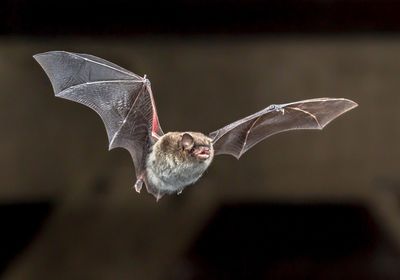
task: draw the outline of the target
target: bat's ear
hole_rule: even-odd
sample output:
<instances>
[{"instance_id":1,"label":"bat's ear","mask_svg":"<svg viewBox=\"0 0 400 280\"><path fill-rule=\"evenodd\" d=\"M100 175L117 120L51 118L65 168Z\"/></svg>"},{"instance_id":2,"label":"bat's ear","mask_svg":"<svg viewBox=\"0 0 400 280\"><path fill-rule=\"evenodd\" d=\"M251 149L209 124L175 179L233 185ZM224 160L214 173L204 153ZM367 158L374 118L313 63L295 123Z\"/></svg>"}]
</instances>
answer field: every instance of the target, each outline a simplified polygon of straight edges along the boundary
<instances>
[{"instance_id":1,"label":"bat's ear","mask_svg":"<svg viewBox=\"0 0 400 280\"><path fill-rule=\"evenodd\" d=\"M189 134L188 133L184 133L182 136L181 140L181 144L184 149L187 150L191 150L194 145L194 141L193 137Z\"/></svg>"}]
</instances>

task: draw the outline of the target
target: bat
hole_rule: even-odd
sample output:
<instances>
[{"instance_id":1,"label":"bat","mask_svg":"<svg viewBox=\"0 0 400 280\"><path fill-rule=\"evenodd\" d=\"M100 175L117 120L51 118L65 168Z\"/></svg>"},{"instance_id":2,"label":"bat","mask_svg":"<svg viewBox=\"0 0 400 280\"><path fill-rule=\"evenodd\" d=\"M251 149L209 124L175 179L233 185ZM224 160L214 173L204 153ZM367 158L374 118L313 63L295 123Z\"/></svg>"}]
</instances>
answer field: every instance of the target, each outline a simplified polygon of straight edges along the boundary
<instances>
[{"instance_id":1,"label":"bat","mask_svg":"<svg viewBox=\"0 0 400 280\"><path fill-rule=\"evenodd\" d=\"M160 124L150 82L147 78L135 74L113 63L91 55L74 53L63 51L53 51L33 55L49 77L55 96L80 103L94 110L103 120L109 140L109 150L120 147L129 151L133 161L137 179L134 188L139 193L144 183L148 192L158 200L165 194L181 193L185 187L195 183L210 165L215 155L229 154L238 159L253 146L270 136L285 131L301 129L322 129L335 118L356 107L357 103L345 98L318 98L277 105L271 105L262 110L223 127L207 135L200 132L172 132L164 133Z\"/></svg>"}]
</instances>

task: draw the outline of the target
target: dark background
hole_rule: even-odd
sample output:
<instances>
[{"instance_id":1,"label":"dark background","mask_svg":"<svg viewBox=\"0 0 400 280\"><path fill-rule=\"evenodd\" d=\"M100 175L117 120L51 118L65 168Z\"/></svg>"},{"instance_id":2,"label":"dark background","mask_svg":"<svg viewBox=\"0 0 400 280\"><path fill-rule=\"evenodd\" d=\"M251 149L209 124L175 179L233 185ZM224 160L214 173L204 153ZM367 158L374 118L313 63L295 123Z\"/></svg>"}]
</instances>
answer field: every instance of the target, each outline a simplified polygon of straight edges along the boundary
<instances>
[{"instance_id":1,"label":"dark background","mask_svg":"<svg viewBox=\"0 0 400 280\"><path fill-rule=\"evenodd\" d=\"M348 1L326 0L304 1L230 1L114 1L108 2L7 0L0 3L0 114L2 133L0 140L0 227L0 272L3 279L400 279L399 151L400 53L400 1ZM132 162L125 150L107 151L106 133L98 116L83 106L54 98L49 82L41 69L32 58L33 54L51 50L65 50L92 54L114 62L140 75L150 76L163 131L188 130L208 132L272 104L317 97L346 97L359 103L359 107L336 120L323 131L299 131L277 135L258 145L239 160L227 156L217 158L201 180L178 196L166 196L158 203L145 192L139 195L130 189L135 179Z\"/></svg>"},{"instance_id":2,"label":"dark background","mask_svg":"<svg viewBox=\"0 0 400 280\"><path fill-rule=\"evenodd\" d=\"M119 36L123 35L184 34L188 35L197 34L224 34L239 35L256 33L267 34L285 34L289 33L308 34L366 33L397 32L400 27L398 16L400 5L399 1L353 0L344 1L334 0L285 0L281 1L243 0L233 1L229 0L205 1L176 0L168 1L136 1L118 0L110 2L97 2L72 0L68 1L47 1L7 0L2 2L1 21L2 25L0 30L2 34L37 35L86 35L91 36L96 35Z\"/></svg>"}]
</instances>

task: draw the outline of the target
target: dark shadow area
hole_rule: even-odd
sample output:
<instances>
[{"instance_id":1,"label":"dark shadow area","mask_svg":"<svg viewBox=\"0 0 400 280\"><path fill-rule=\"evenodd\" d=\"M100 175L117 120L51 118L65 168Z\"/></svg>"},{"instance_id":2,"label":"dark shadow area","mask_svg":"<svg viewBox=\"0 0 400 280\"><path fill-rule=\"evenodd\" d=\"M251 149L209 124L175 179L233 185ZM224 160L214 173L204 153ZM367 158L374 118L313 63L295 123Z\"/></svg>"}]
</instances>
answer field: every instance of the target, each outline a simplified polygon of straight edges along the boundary
<instances>
[{"instance_id":1,"label":"dark shadow area","mask_svg":"<svg viewBox=\"0 0 400 280\"><path fill-rule=\"evenodd\" d=\"M194 34L225 33L229 34L260 33L269 33L273 34L290 33L300 34L345 33L398 32L400 28L400 21L398 15L400 3L395 1L359 1L355 0L343 1L334 0L328 1L314 0L310 1L286 0L262 1L258 0L184 1L180 0L160 1L129 1L119 0L111 2L85 2L74 0L56 2L48 0L35 1L23 0L7 0L2 2L0 12L0 34L41 35L69 35L73 34L100 35L165 34Z\"/></svg>"},{"instance_id":2,"label":"dark shadow area","mask_svg":"<svg viewBox=\"0 0 400 280\"><path fill-rule=\"evenodd\" d=\"M400 260L398 253L381 231L366 208L361 205L353 204L334 205L318 204L313 205L279 204L241 204L225 205L219 209L187 253L187 258L190 262L185 264L188 279L400 279L399 271L390 271L391 275L384 271L388 262L382 268L380 260Z\"/></svg>"},{"instance_id":3,"label":"dark shadow area","mask_svg":"<svg viewBox=\"0 0 400 280\"><path fill-rule=\"evenodd\" d=\"M0 240L0 274L4 271L9 263L30 244L39 232L49 214L50 215L53 205L49 202L29 202L25 203L0 204L0 219L1 223Z\"/></svg>"}]
</instances>

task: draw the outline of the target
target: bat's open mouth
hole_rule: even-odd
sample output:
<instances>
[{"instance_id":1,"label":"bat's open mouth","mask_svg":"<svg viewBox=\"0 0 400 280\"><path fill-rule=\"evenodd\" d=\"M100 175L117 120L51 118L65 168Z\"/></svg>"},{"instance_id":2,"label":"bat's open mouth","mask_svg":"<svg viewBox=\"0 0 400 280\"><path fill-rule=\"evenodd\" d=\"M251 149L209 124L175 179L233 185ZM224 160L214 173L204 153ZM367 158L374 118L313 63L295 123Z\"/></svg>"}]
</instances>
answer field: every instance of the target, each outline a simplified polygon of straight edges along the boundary
<instances>
[{"instance_id":1,"label":"bat's open mouth","mask_svg":"<svg viewBox=\"0 0 400 280\"><path fill-rule=\"evenodd\" d=\"M210 148L206 146L199 146L194 149L193 154L195 156L199 159L204 160L208 159L210 156Z\"/></svg>"}]
</instances>

